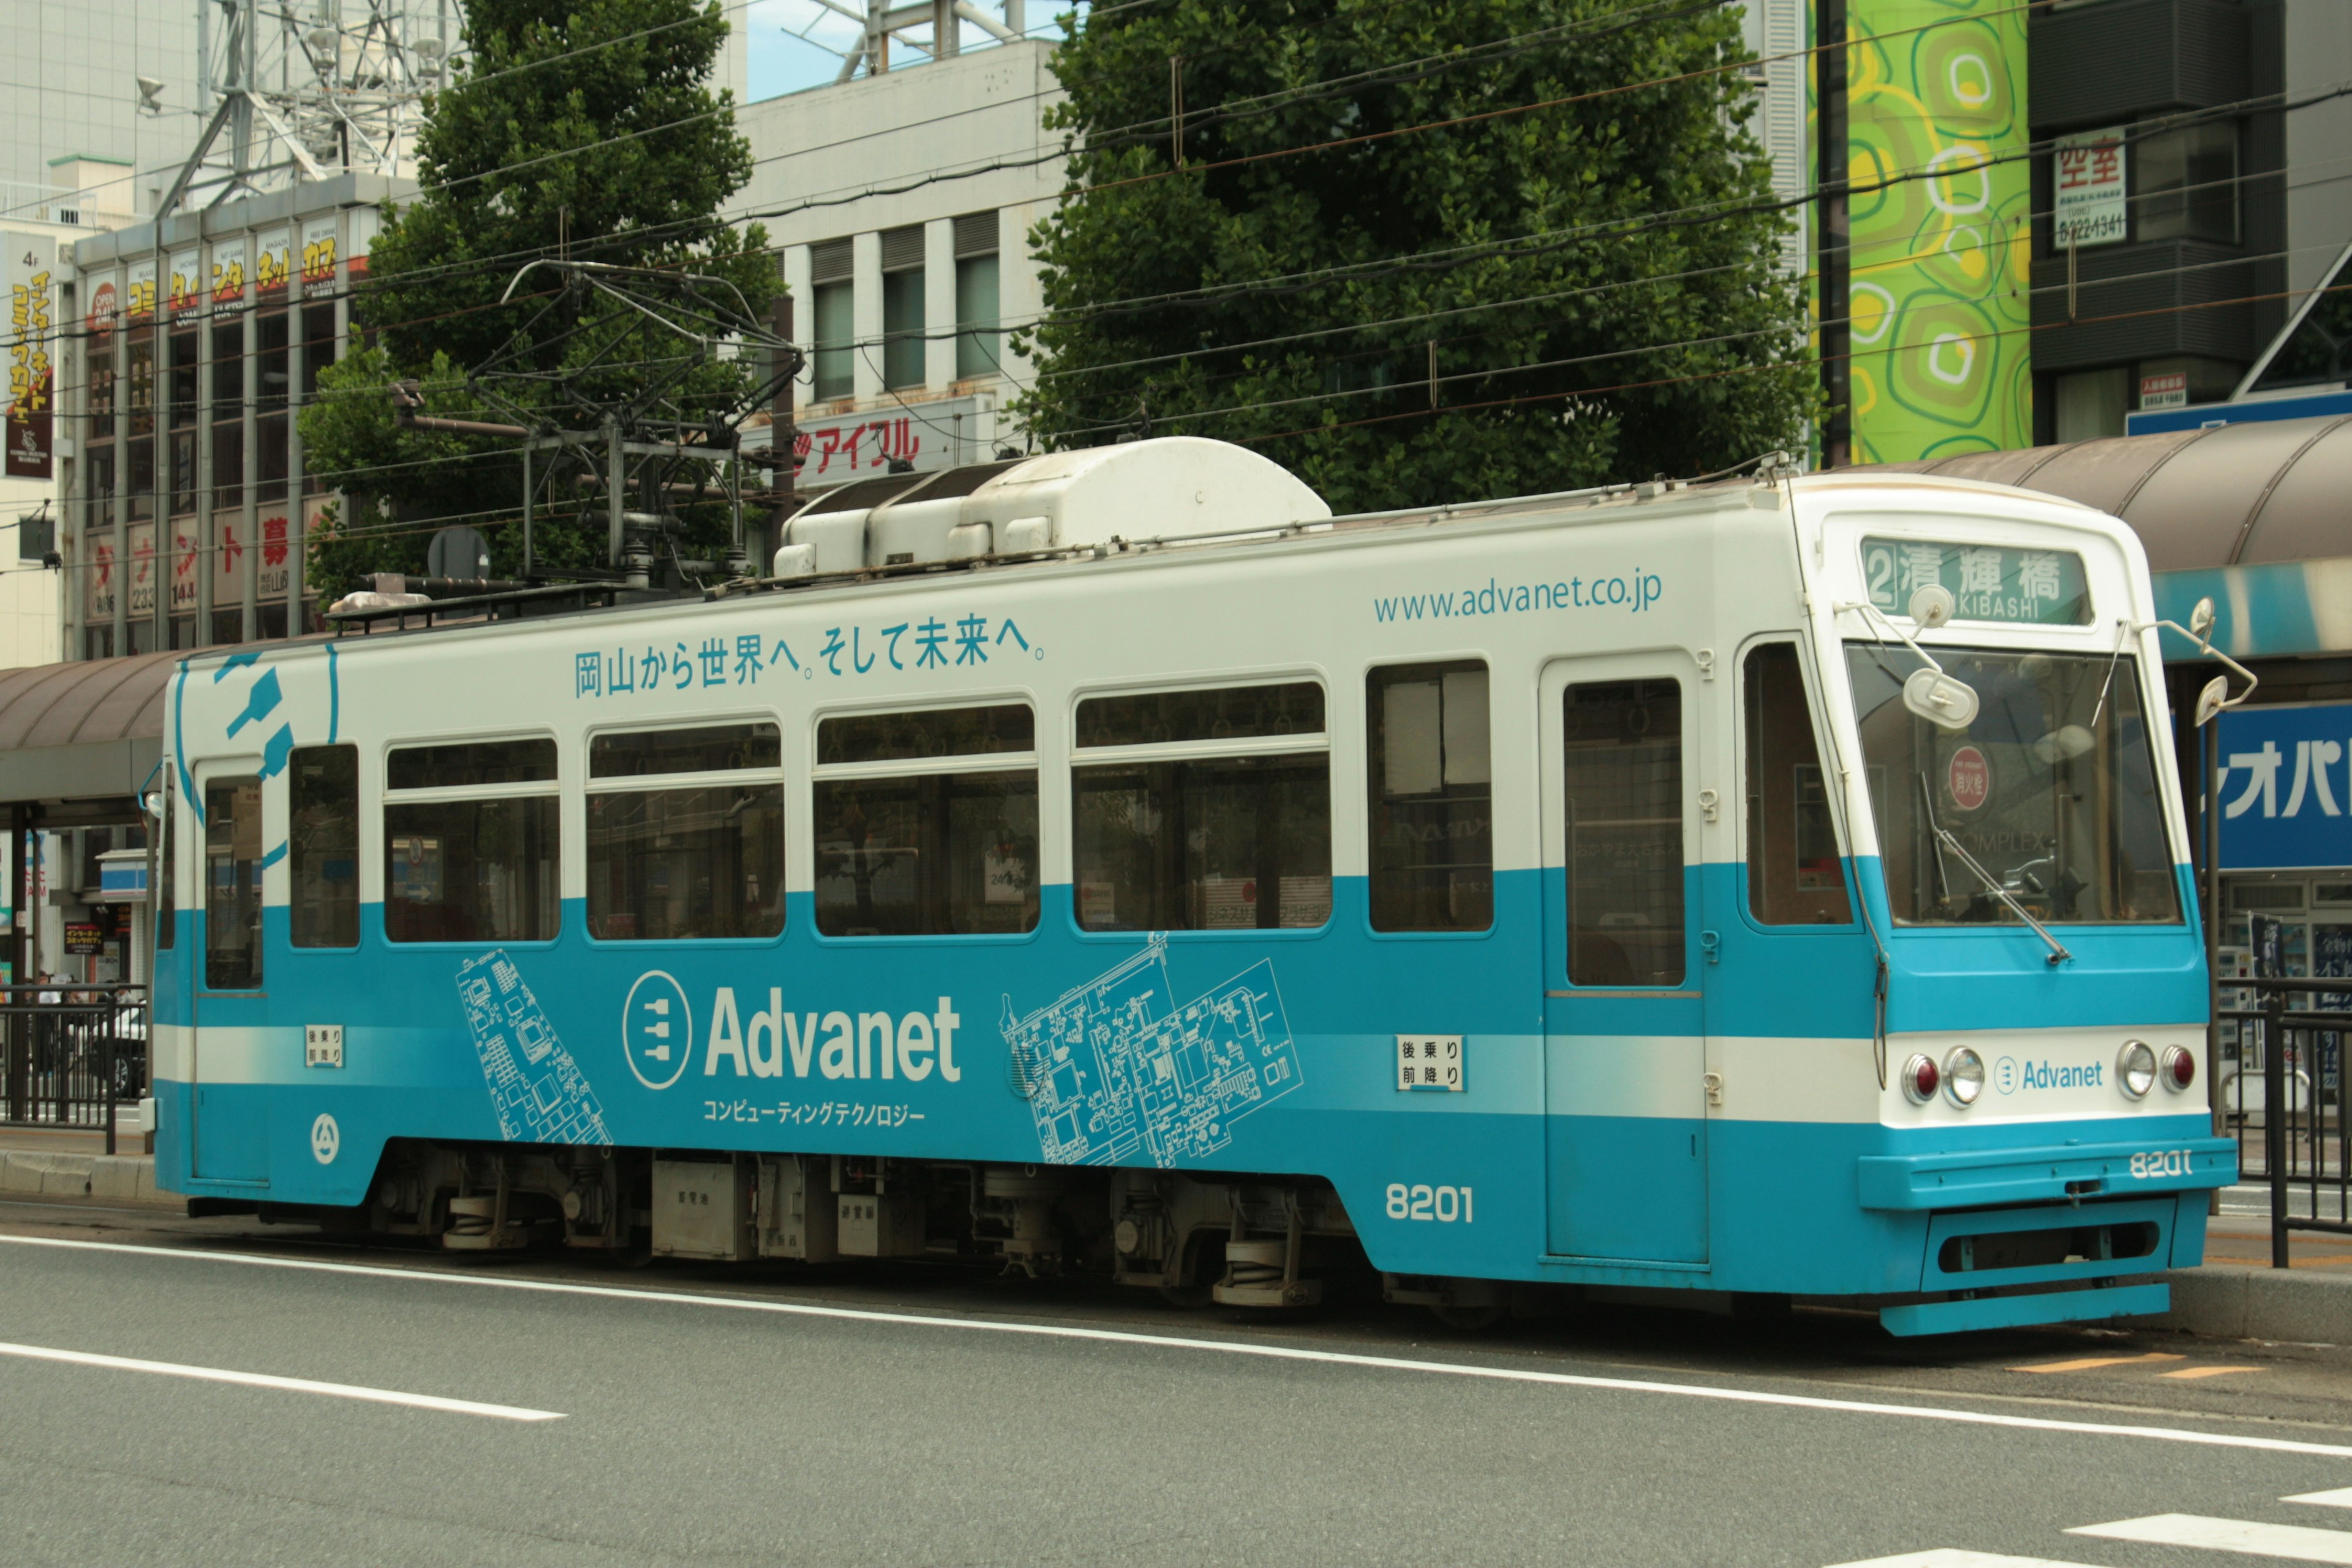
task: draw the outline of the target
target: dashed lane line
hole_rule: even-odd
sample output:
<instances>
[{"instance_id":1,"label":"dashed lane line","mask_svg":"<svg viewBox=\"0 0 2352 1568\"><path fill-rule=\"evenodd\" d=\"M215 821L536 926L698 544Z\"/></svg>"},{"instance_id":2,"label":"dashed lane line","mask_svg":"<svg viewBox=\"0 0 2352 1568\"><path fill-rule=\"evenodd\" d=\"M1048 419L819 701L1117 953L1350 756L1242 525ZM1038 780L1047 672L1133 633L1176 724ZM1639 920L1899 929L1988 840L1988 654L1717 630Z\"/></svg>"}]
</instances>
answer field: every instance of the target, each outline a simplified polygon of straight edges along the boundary
<instances>
[{"instance_id":1,"label":"dashed lane line","mask_svg":"<svg viewBox=\"0 0 2352 1568\"><path fill-rule=\"evenodd\" d=\"M2139 1355L2084 1358L2011 1367L2007 1369L2013 1372L2039 1374L2065 1373L2110 1367L2180 1361L2187 1358L2181 1354L2166 1352L2152 1352Z\"/></svg>"},{"instance_id":2,"label":"dashed lane line","mask_svg":"<svg viewBox=\"0 0 2352 1568\"><path fill-rule=\"evenodd\" d=\"M2166 1514L2069 1529L2066 1533L2089 1537L2203 1549L2313 1563L2352 1565L2352 1532L2181 1514Z\"/></svg>"},{"instance_id":3,"label":"dashed lane line","mask_svg":"<svg viewBox=\"0 0 2352 1568\"><path fill-rule=\"evenodd\" d=\"M2268 1369L2251 1366L2205 1366L2182 1369L2158 1373L2160 1377L2178 1380L2197 1380L2226 1375L2259 1373Z\"/></svg>"},{"instance_id":4,"label":"dashed lane line","mask_svg":"<svg viewBox=\"0 0 2352 1568\"><path fill-rule=\"evenodd\" d=\"M158 1361L109 1355L25 1344L0 1342L0 1356L325 1396L523 1422L541 1422L564 1419L561 1413L392 1390Z\"/></svg>"},{"instance_id":5,"label":"dashed lane line","mask_svg":"<svg viewBox=\"0 0 2352 1568\"><path fill-rule=\"evenodd\" d=\"M1212 1353L1255 1359L1604 1391L1993 1427L2352 1459L2352 1447L2242 1434L2027 1416L1938 1405L1883 1404L1703 1384L1670 1383L1308 1349L1302 1347L932 1313L927 1314L524 1279L460 1275L442 1271L51 1237L0 1236L0 1244L204 1263L345 1275L400 1281L865 1323Z\"/></svg>"}]
</instances>

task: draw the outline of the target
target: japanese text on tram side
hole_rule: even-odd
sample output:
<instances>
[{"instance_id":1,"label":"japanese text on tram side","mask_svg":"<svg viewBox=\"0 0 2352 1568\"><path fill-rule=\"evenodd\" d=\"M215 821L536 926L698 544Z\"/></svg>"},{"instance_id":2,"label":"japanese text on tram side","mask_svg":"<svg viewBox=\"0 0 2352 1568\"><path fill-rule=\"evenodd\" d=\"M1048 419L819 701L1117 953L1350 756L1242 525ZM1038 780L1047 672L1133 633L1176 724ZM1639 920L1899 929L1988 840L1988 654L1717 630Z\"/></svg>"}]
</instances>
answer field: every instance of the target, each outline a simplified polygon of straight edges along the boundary
<instances>
[{"instance_id":1,"label":"japanese text on tram side","mask_svg":"<svg viewBox=\"0 0 2352 1568\"><path fill-rule=\"evenodd\" d=\"M576 652L572 657L574 698L650 698L709 688L748 688L788 679L853 678L883 671L975 669L1011 657L1045 657L1012 618L971 616L914 617L879 627L833 626L798 641L751 632Z\"/></svg>"},{"instance_id":2,"label":"japanese text on tram side","mask_svg":"<svg viewBox=\"0 0 2352 1568\"><path fill-rule=\"evenodd\" d=\"M762 1107L747 1100L705 1100L704 1121L713 1122L793 1124L824 1126L896 1128L925 1120L924 1115L903 1104L866 1104L852 1102L822 1102L812 1104L783 1102Z\"/></svg>"}]
</instances>

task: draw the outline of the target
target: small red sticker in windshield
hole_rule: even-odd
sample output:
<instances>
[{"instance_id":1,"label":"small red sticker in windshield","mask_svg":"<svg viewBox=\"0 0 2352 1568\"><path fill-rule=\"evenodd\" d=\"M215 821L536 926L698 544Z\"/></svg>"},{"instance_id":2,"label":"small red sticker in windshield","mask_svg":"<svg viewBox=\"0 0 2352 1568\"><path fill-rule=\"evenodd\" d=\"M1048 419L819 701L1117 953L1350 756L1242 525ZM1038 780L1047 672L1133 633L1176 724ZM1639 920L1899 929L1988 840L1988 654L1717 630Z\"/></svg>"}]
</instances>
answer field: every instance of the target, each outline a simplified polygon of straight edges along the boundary
<instances>
[{"instance_id":1,"label":"small red sticker in windshield","mask_svg":"<svg viewBox=\"0 0 2352 1568\"><path fill-rule=\"evenodd\" d=\"M1964 811L1974 811L1984 805L1990 795L1991 780L1988 761L1979 749L1971 745L1962 747L1953 753L1948 766L1947 789L1955 805Z\"/></svg>"}]
</instances>

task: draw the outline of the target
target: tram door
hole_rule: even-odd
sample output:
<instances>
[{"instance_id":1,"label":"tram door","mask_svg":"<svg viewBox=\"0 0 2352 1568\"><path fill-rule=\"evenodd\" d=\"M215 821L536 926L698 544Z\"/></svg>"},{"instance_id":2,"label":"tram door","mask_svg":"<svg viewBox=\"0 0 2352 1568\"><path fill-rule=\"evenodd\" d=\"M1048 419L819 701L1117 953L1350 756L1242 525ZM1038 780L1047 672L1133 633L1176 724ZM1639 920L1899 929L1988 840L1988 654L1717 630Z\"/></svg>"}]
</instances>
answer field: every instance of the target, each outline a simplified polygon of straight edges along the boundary
<instances>
[{"instance_id":1,"label":"tram door","mask_svg":"<svg viewBox=\"0 0 2352 1568\"><path fill-rule=\"evenodd\" d=\"M207 1180L267 1180L266 1096L240 1044L247 1032L230 1026L240 1007L262 989L262 788L253 761L204 766L197 774L196 797L204 817L191 847L198 876L196 940L188 959L191 981L189 1063L194 1173Z\"/></svg>"},{"instance_id":2,"label":"tram door","mask_svg":"<svg viewBox=\"0 0 2352 1568\"><path fill-rule=\"evenodd\" d=\"M1670 651L1554 662L1540 682L1543 899L1546 913L1545 1082L1548 1250L1553 1255L1692 1264L1707 1259L1707 1163L1703 929L1698 847L1701 808L1700 672L1688 654Z\"/></svg>"}]
</instances>

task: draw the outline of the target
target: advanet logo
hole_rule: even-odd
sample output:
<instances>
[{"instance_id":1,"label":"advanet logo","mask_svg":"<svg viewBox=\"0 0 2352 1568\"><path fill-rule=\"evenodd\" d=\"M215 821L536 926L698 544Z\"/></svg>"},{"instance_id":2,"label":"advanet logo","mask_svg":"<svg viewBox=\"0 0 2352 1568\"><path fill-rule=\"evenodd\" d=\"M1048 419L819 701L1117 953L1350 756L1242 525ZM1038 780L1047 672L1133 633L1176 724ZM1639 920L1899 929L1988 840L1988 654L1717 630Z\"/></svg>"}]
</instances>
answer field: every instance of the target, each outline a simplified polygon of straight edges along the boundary
<instances>
[{"instance_id":1,"label":"advanet logo","mask_svg":"<svg viewBox=\"0 0 2352 1568\"><path fill-rule=\"evenodd\" d=\"M712 999L699 1058L701 1076L749 1078L809 1078L813 1070L823 1079L924 1081L936 1071L943 1082L959 1083L963 1073L954 1056L961 1018L950 997L940 996L932 1011L785 1011L782 987L768 988L765 1005L746 1014L732 987L718 987ZM681 984L666 972L650 972L638 979L625 1003L622 1038L631 1070L646 1088L663 1090L677 1082L698 1058L695 1016Z\"/></svg>"},{"instance_id":2,"label":"advanet logo","mask_svg":"<svg viewBox=\"0 0 2352 1568\"><path fill-rule=\"evenodd\" d=\"M2037 1090L2104 1087L2104 1061L2077 1066L2063 1066L2047 1061L2020 1060L2004 1056L1994 1065L1993 1080L1998 1092L2006 1095L2023 1089Z\"/></svg>"}]
</instances>

